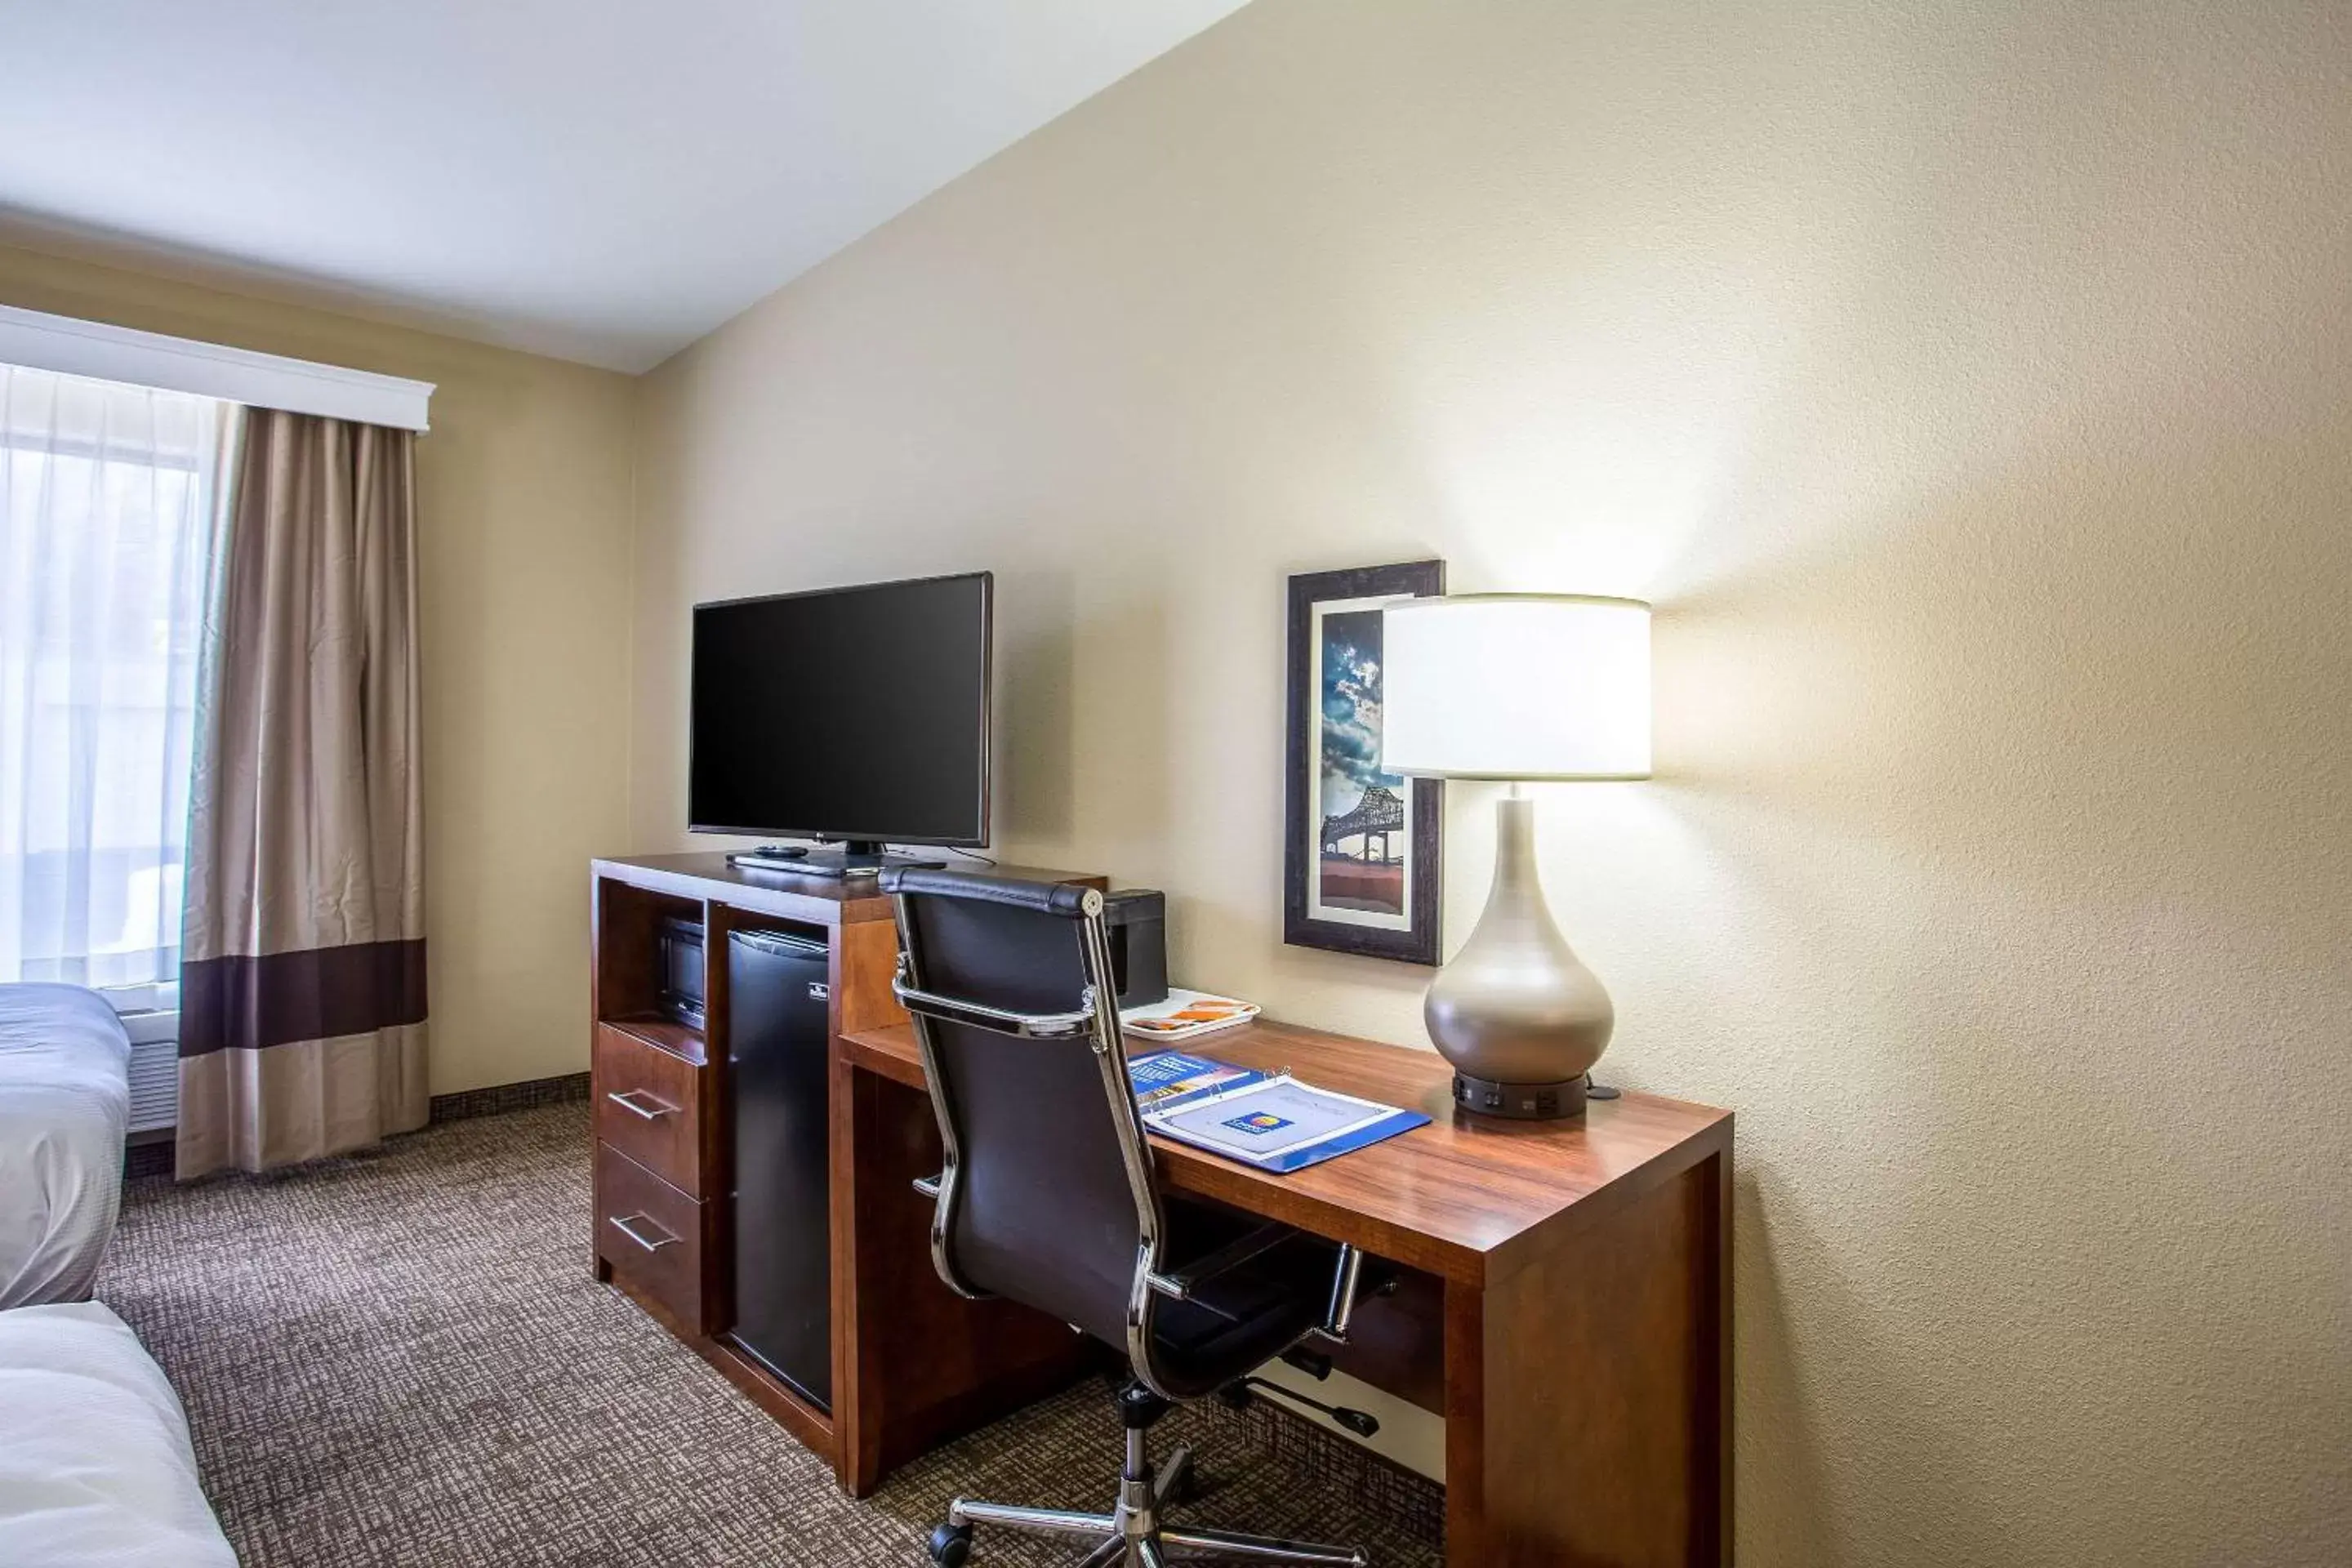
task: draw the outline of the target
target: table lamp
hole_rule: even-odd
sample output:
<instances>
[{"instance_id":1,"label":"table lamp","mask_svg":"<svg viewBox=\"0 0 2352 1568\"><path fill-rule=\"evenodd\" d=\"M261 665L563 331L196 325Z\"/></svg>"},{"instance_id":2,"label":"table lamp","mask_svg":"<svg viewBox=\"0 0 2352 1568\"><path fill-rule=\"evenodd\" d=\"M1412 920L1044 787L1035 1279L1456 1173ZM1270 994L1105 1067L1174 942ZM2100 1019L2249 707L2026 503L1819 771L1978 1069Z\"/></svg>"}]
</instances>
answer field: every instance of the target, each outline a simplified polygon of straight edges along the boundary
<instances>
[{"instance_id":1,"label":"table lamp","mask_svg":"<svg viewBox=\"0 0 2352 1568\"><path fill-rule=\"evenodd\" d=\"M1606 1048L1614 1023L1607 991L1565 942L1544 901L1534 849L1533 803L1520 793L1521 781L1641 779L1651 774L1650 605L1638 601L1588 596L1492 594L1413 599L1384 607L1382 767L1388 773L1427 778L1511 781L1510 795L1498 801L1493 889L1475 930L1427 990L1423 1018L1436 1049L1454 1066L1456 1103L1486 1115L1540 1120L1580 1115L1586 1107L1586 1073Z\"/></svg>"}]
</instances>

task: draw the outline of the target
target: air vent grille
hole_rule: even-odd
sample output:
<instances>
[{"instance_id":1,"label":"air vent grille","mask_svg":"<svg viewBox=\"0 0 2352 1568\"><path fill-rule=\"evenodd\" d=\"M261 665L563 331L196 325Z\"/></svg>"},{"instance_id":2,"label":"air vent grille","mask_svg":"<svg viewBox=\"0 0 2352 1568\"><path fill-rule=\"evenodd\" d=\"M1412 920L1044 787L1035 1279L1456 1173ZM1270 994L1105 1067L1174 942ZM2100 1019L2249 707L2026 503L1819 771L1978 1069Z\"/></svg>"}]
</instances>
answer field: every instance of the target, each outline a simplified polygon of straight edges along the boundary
<instances>
[{"instance_id":1,"label":"air vent grille","mask_svg":"<svg viewBox=\"0 0 2352 1568\"><path fill-rule=\"evenodd\" d=\"M176 1039L140 1040L132 1044L129 1072L131 1107L130 1131L138 1132L175 1126L179 1080Z\"/></svg>"}]
</instances>

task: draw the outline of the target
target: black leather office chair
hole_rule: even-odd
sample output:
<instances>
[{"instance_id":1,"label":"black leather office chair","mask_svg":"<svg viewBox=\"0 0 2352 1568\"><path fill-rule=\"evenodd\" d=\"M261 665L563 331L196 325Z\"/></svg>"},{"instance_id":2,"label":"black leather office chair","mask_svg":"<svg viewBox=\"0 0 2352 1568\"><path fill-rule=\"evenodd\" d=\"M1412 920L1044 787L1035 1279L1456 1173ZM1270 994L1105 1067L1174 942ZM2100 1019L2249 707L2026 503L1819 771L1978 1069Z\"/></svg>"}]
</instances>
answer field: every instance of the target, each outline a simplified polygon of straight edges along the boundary
<instances>
[{"instance_id":1,"label":"black leather office chair","mask_svg":"<svg viewBox=\"0 0 2352 1568\"><path fill-rule=\"evenodd\" d=\"M964 1563L976 1523L1095 1538L1082 1568L1160 1568L1170 1557L1361 1566L1362 1551L1164 1524L1160 1510L1187 1481L1191 1455L1181 1449L1157 1471L1148 1458L1144 1433L1178 1401L1220 1392L1313 1335L1343 1340L1362 1273L1360 1253L1276 1224L1172 1198L1161 1192L1129 1081L1101 893L1091 889L930 870L886 870L881 886L894 897L903 945L897 992L911 1015L938 1111L946 1163L939 1178L918 1185L936 1197L931 1239L936 1268L948 1285L966 1297L1003 1296L1050 1313L1124 1352L1133 1375L1118 1400L1127 1434L1125 1462L1113 1510L1093 1515L955 1499L929 1546L940 1568Z\"/></svg>"}]
</instances>

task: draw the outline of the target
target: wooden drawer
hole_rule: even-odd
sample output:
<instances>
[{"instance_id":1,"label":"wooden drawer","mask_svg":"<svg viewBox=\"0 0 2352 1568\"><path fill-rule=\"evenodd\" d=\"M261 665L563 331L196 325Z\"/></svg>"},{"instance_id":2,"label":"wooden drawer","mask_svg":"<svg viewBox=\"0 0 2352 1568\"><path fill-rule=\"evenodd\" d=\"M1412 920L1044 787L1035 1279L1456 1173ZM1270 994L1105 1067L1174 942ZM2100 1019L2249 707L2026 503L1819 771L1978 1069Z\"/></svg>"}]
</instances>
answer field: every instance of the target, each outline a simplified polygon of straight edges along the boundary
<instances>
[{"instance_id":1,"label":"wooden drawer","mask_svg":"<svg viewBox=\"0 0 2352 1568\"><path fill-rule=\"evenodd\" d=\"M705 1187L703 1142L705 1068L608 1024L597 1027L594 1062L595 1131L598 1138L692 1198L713 1196Z\"/></svg>"},{"instance_id":2,"label":"wooden drawer","mask_svg":"<svg viewBox=\"0 0 2352 1568\"><path fill-rule=\"evenodd\" d=\"M702 1291L703 1233L708 1209L612 1147L597 1145L596 1190L596 1249L616 1275L663 1304L685 1327L698 1331L705 1328Z\"/></svg>"}]
</instances>

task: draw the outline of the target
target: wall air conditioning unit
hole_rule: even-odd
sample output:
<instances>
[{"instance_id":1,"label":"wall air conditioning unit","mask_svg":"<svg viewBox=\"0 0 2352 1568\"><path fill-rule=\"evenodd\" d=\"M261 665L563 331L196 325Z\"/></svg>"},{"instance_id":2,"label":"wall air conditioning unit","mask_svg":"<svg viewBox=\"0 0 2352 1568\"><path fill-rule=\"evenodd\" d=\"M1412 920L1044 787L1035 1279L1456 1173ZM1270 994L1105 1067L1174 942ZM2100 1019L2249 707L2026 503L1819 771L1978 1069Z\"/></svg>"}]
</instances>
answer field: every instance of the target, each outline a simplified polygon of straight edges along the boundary
<instances>
[{"instance_id":1,"label":"wall air conditioning unit","mask_svg":"<svg viewBox=\"0 0 2352 1568\"><path fill-rule=\"evenodd\" d=\"M175 1127L179 1083L177 1037L178 1014L174 1011L125 1014L121 1019L132 1042L129 1068L130 1105L129 1131L135 1133Z\"/></svg>"}]
</instances>

